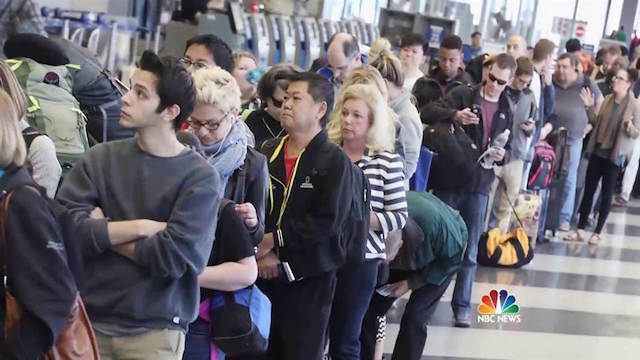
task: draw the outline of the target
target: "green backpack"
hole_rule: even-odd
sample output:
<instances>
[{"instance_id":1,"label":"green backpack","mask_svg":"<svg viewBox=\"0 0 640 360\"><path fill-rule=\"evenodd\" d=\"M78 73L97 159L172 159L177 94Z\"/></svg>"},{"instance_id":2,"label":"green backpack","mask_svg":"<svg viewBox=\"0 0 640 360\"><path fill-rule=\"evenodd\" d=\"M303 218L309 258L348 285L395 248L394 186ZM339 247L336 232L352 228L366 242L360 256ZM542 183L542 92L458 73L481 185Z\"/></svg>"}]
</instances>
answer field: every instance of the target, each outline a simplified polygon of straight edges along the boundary
<instances>
[{"instance_id":1,"label":"green backpack","mask_svg":"<svg viewBox=\"0 0 640 360\"><path fill-rule=\"evenodd\" d=\"M79 103L72 94L72 78L68 68L73 68L75 65L57 66L52 66L40 64L27 58L5 60L15 74L27 97L27 110L26 119L29 124L51 138L56 148L56 155L64 173L68 172L72 167L85 153L90 148L86 129L87 119L81 110Z\"/></svg>"}]
</instances>

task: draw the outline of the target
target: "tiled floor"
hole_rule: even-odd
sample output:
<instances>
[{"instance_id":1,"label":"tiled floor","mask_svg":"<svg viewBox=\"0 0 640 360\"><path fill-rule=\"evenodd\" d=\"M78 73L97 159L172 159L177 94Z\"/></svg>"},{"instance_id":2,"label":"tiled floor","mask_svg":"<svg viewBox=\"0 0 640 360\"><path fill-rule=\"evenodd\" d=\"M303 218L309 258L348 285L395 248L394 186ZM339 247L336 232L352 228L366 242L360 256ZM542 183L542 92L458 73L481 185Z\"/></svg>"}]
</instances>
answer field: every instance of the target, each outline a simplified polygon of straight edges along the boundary
<instances>
[{"instance_id":1,"label":"tiled floor","mask_svg":"<svg viewBox=\"0 0 640 360\"><path fill-rule=\"evenodd\" d=\"M429 333L423 359L455 360L460 359L533 359L538 360L591 359L640 360L640 201L633 201L629 208L621 210L614 209L603 232L600 246L558 241L545 244L538 244L533 261L522 269L513 270L479 267L471 299L474 311L483 296L493 289L505 289L515 297L520 309L521 323L496 324L480 323L474 317L471 329L460 329L453 327L450 305L453 283L449 287L429 325ZM391 352L398 332L400 317L408 296L398 301L389 315L385 352Z\"/></svg>"}]
</instances>

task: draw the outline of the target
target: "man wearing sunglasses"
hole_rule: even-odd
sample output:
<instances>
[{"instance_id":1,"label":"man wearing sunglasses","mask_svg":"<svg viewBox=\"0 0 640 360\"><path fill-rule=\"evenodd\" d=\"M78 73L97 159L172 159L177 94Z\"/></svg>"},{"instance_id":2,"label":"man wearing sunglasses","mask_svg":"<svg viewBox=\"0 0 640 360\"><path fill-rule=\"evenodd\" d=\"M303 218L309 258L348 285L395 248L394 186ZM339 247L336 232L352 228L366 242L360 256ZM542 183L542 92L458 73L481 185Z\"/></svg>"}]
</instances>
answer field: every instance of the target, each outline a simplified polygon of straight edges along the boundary
<instances>
[{"instance_id":1,"label":"man wearing sunglasses","mask_svg":"<svg viewBox=\"0 0 640 360\"><path fill-rule=\"evenodd\" d=\"M432 124L443 122L452 122L462 126L481 153L490 146L494 138L507 129L512 130L512 112L507 98L502 94L508 83L512 82L516 66L515 60L507 54L499 54L494 58L486 80L480 85L474 87L466 85L459 86L450 91L443 99L429 104L421 114L422 123ZM479 239L482 232L489 195L495 177L493 169L488 170L476 165L473 171L474 175L466 184L456 189L435 189L435 195L450 206L459 211L465 222L468 232L468 241L462 266L458 273L452 301L456 327L469 327L471 323L471 313L470 298L477 265L476 259ZM510 145L508 141L505 148L495 151L493 157L494 162L501 165L508 162L510 157Z\"/></svg>"},{"instance_id":2,"label":"man wearing sunglasses","mask_svg":"<svg viewBox=\"0 0 640 360\"><path fill-rule=\"evenodd\" d=\"M507 164L496 168L496 176L502 179L495 193L495 201L494 206L490 206L493 220L490 224L490 228L494 228L493 223L504 232L508 230L511 219L511 210L510 203L517 199L523 175L524 162L527 157L529 141L535 131L538 114L535 96L529 87L531 83L534 71L533 65L530 59L524 56L516 59L517 67L514 78L505 90L506 97L513 112L513 124L511 130L512 139L510 144L511 148L511 155L510 160ZM506 186L506 192L501 189Z\"/></svg>"}]
</instances>

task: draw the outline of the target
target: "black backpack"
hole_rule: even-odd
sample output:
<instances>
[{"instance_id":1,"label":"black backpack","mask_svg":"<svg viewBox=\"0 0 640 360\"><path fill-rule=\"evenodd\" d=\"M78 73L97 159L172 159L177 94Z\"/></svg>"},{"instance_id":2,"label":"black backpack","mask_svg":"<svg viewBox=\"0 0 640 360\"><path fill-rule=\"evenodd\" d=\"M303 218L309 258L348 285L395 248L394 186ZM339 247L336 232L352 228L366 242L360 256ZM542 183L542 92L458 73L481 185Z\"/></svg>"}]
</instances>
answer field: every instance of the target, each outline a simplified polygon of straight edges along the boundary
<instances>
[{"instance_id":1,"label":"black backpack","mask_svg":"<svg viewBox=\"0 0 640 360\"><path fill-rule=\"evenodd\" d=\"M352 179L350 192L352 195L349 216L345 225L344 224L343 240L346 245L347 255L347 261L351 262L360 263L365 261L366 247L370 225L371 199L371 187L369 181L361 168L352 163L351 168L351 179Z\"/></svg>"},{"instance_id":2,"label":"black backpack","mask_svg":"<svg viewBox=\"0 0 640 360\"><path fill-rule=\"evenodd\" d=\"M442 122L434 124L427 125L423 133L423 140L422 145L429 149L433 153L433 157L430 170L428 184L428 189L445 190L455 190L468 183L473 176L477 168L477 160L480 156L480 152L477 146L461 126L448 122Z\"/></svg>"},{"instance_id":3,"label":"black backpack","mask_svg":"<svg viewBox=\"0 0 640 360\"><path fill-rule=\"evenodd\" d=\"M72 42L61 38L54 40L64 51L71 64L79 65L79 69L70 71L74 79L72 93L80 104L81 109L87 117L87 131L96 141L101 142L131 137L135 136L135 130L124 128L119 123L122 104L121 98L126 91L125 87L110 76L91 52Z\"/></svg>"}]
</instances>

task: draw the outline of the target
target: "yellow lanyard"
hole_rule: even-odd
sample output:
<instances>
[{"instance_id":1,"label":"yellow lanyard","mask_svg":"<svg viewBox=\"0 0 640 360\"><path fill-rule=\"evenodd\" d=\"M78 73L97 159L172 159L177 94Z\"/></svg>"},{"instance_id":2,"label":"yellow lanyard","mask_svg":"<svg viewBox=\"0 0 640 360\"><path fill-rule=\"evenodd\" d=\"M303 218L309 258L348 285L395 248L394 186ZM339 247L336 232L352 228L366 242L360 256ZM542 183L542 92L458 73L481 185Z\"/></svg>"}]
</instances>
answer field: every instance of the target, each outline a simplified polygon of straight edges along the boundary
<instances>
[{"instance_id":1,"label":"yellow lanyard","mask_svg":"<svg viewBox=\"0 0 640 360\"><path fill-rule=\"evenodd\" d=\"M299 162L305 150L304 148L298 156L288 185L285 186L284 199L281 205L279 216L276 225L279 229L281 227L281 223L286 207L288 201L290 197L294 184ZM290 135L285 135L271 157L269 162L273 162L278 156L289 136Z\"/></svg>"}]
</instances>

